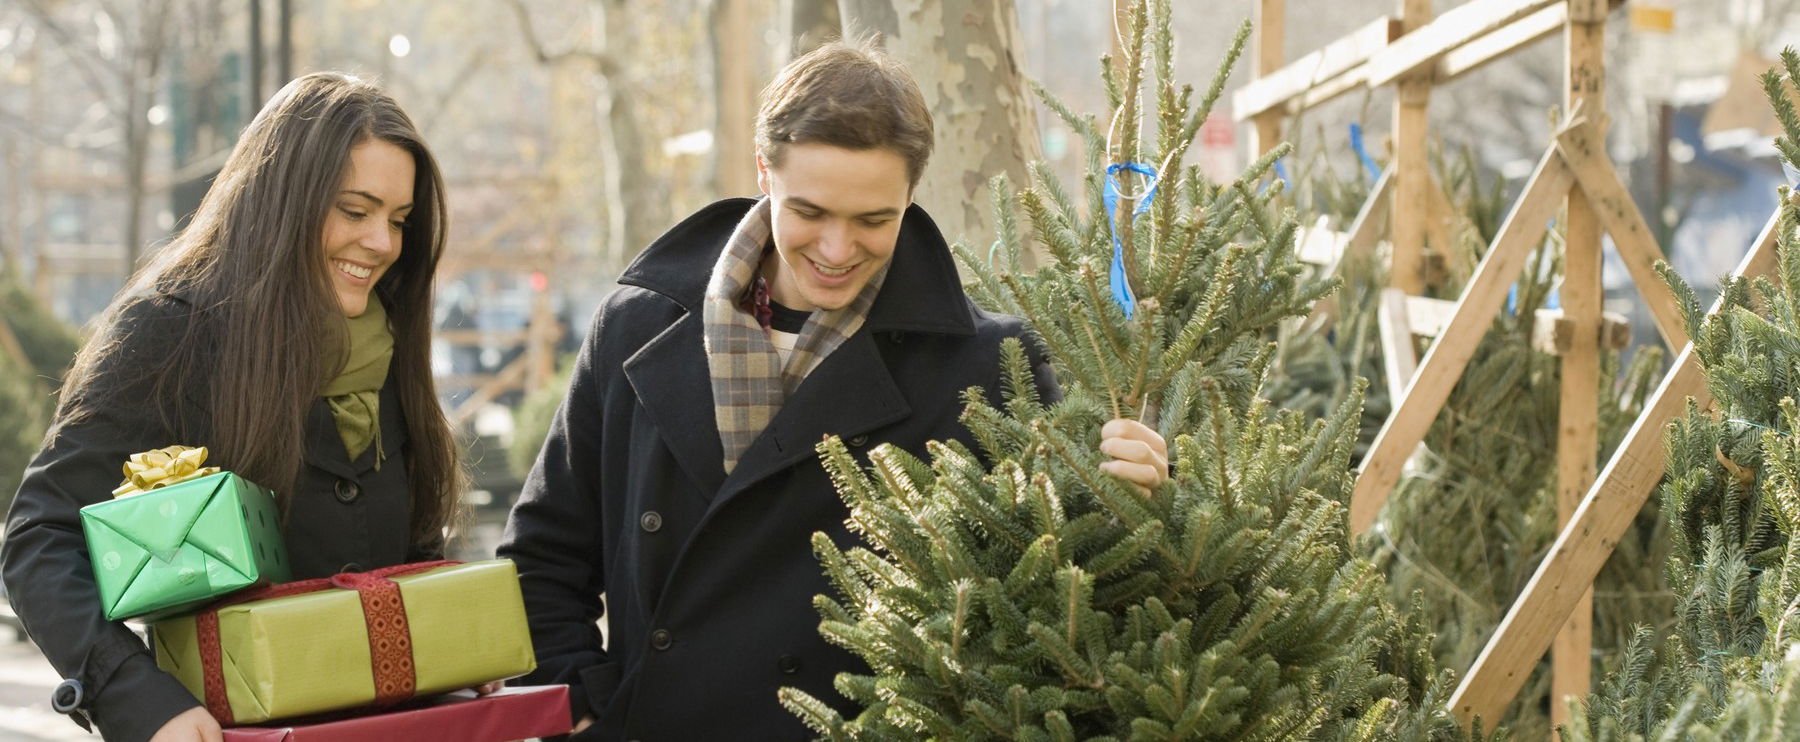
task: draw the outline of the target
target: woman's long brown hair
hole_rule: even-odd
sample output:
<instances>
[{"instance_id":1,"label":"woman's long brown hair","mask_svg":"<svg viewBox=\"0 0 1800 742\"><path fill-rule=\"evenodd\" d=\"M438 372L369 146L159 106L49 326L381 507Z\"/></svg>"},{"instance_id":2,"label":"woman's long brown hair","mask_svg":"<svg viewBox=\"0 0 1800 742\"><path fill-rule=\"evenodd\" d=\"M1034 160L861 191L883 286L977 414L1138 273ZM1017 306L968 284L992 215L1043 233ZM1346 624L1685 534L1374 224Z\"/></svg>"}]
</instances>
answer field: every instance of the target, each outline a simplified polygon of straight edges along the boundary
<instances>
[{"instance_id":1,"label":"woman's long brown hair","mask_svg":"<svg viewBox=\"0 0 1800 742\"><path fill-rule=\"evenodd\" d=\"M184 338L148 367L133 367L154 385L159 400L204 400L209 406L211 460L286 496L298 480L309 410L346 360L347 324L329 282L329 268L321 245L324 219L335 198L353 146L371 139L390 143L410 153L415 160L414 207L405 224L399 258L373 289L385 303L395 343L391 371L409 436L404 448L409 481L414 547L437 549L455 520L462 481L456 444L437 398L429 361L434 272L445 244L446 214L440 170L413 123L392 99L375 86L339 73L315 73L296 79L277 92L246 129L189 224L143 268L103 315L93 341L81 351L65 382L59 418L85 417L83 390L94 381L104 357L122 342L113 327L136 304L170 293L192 303ZM208 388L188 389L201 367Z\"/></svg>"}]
</instances>

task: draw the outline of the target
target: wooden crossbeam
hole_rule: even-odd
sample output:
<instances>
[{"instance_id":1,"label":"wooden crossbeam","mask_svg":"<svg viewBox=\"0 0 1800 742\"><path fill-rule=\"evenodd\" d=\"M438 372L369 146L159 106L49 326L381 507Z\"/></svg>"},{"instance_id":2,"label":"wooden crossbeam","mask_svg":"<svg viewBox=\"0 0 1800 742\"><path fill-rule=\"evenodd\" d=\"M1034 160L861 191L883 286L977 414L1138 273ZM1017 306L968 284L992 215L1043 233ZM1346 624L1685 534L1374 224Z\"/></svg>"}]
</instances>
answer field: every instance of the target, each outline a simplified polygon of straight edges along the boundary
<instances>
[{"instance_id":1,"label":"wooden crossbeam","mask_svg":"<svg viewBox=\"0 0 1800 742\"><path fill-rule=\"evenodd\" d=\"M472 392L469 398L456 406L448 416L449 425L454 429L471 419L483 407L507 391L521 388L532 361L530 354L523 354L511 362L494 376Z\"/></svg>"},{"instance_id":2,"label":"wooden crossbeam","mask_svg":"<svg viewBox=\"0 0 1800 742\"><path fill-rule=\"evenodd\" d=\"M1408 297L1405 304L1407 325L1416 336L1436 338L1442 336L1454 315L1457 302L1427 297ZM1534 350L1560 356L1572 346L1575 333L1575 323L1564 315L1563 309L1541 308L1534 311L1535 318L1531 343ZM1617 313L1607 312L1602 314L1600 337L1600 348L1616 351L1630 347L1631 329L1629 319Z\"/></svg>"},{"instance_id":3,"label":"wooden crossbeam","mask_svg":"<svg viewBox=\"0 0 1800 742\"><path fill-rule=\"evenodd\" d=\"M1660 334L1669 348L1679 348L1688 341L1677 298L1654 269L1654 263L1663 257L1652 232L1604 152L1604 138L1591 122L1584 121L1561 131L1557 137L1557 145L1563 158L1568 162L1590 203L1601 220L1630 276L1647 304Z\"/></svg>"},{"instance_id":4,"label":"wooden crossbeam","mask_svg":"<svg viewBox=\"0 0 1800 742\"><path fill-rule=\"evenodd\" d=\"M1400 36L1401 30L1398 19L1383 16L1320 48L1242 87L1232 95L1233 119L1241 122L1275 109L1283 109L1290 101L1359 66Z\"/></svg>"},{"instance_id":5,"label":"wooden crossbeam","mask_svg":"<svg viewBox=\"0 0 1800 742\"><path fill-rule=\"evenodd\" d=\"M1476 39L1507 26L1559 1L1555 0L1474 0L1444 12L1424 27L1415 29L1387 47L1369 61L1367 84L1372 87L1387 84L1436 63L1442 56Z\"/></svg>"},{"instance_id":6,"label":"wooden crossbeam","mask_svg":"<svg viewBox=\"0 0 1800 742\"><path fill-rule=\"evenodd\" d=\"M1489 726L1500 717L1591 584L1663 474L1666 461L1662 442L1668 422L1684 412L1686 400L1691 397L1704 408L1712 400L1690 343L1682 348L1673 366L1553 544L1544 559L1451 698L1451 710L1466 726L1479 717ZM1775 269L1779 213L1769 219L1753 248L1738 266L1735 276L1770 275Z\"/></svg>"},{"instance_id":7,"label":"wooden crossbeam","mask_svg":"<svg viewBox=\"0 0 1800 742\"><path fill-rule=\"evenodd\" d=\"M1433 76L1438 85L1447 83L1560 31L1567 18L1567 5L1559 2L1470 41L1462 46L1446 53L1438 60Z\"/></svg>"},{"instance_id":8,"label":"wooden crossbeam","mask_svg":"<svg viewBox=\"0 0 1800 742\"><path fill-rule=\"evenodd\" d=\"M1352 496L1350 516L1351 530L1359 535L1372 526L1389 492L1398 480L1403 464L1424 436L1474 352L1531 251L1541 243L1549 219L1557 212L1575 177L1553 148L1546 149L1520 200L1462 292L1455 315L1425 357L1415 375L1416 382L1408 390L1378 434L1363 464Z\"/></svg>"}]
</instances>

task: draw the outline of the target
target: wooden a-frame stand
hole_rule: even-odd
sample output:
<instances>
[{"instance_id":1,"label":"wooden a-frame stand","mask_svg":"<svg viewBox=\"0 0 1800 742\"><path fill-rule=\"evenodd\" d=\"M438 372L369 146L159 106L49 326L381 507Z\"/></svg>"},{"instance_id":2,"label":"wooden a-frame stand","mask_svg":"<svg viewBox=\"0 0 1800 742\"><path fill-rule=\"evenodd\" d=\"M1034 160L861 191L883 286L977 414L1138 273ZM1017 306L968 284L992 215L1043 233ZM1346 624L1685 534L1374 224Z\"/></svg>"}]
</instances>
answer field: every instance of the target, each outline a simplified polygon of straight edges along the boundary
<instances>
[{"instance_id":1,"label":"wooden a-frame stand","mask_svg":"<svg viewBox=\"0 0 1800 742\"><path fill-rule=\"evenodd\" d=\"M1675 299L1651 267L1662 254L1604 152L1604 17L1623 0L1473 0L1432 18L1430 0L1397 0L1400 10L1285 66L1280 65L1284 0L1259 0L1257 79L1233 96L1236 117L1255 122L1257 153L1274 145L1283 119L1348 91L1395 85L1394 157L1347 235L1308 233L1300 253L1322 253L1327 264L1344 252L1374 249L1380 214L1391 214L1390 282L1380 314L1385 373L1398 401L1362 466L1352 501L1349 524L1357 534L1368 530L1468 363L1531 251L1541 244L1550 220L1562 211L1567 237L1561 311L1546 317L1562 367L1557 461L1559 514L1565 523L1580 523L1583 498L1595 485L1600 348L1617 346L1619 334L1602 312L1601 235L1609 232L1662 337L1674 349L1686 343ZM1426 164L1427 105L1432 86L1455 78L1560 30L1566 46L1566 116L1506 222L1449 313L1433 327L1437 340L1415 370L1411 336L1419 331L1420 291L1433 273L1430 257L1451 258L1446 226L1452 211ZM1508 639L1505 672L1490 650L1458 691L1458 714L1496 720L1554 636L1552 722L1565 723L1562 700L1590 689L1591 572L1580 580L1555 582L1562 593L1554 619L1509 620L1494 640Z\"/></svg>"}]
</instances>

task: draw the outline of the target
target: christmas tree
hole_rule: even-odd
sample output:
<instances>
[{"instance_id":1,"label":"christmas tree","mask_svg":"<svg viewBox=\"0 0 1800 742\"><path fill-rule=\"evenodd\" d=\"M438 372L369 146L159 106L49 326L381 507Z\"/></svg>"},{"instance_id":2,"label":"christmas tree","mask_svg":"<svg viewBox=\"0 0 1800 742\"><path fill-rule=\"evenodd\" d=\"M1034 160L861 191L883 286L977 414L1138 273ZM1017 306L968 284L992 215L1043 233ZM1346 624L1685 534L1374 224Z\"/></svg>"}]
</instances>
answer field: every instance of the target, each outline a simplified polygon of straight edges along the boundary
<instances>
[{"instance_id":1,"label":"christmas tree","mask_svg":"<svg viewBox=\"0 0 1800 742\"><path fill-rule=\"evenodd\" d=\"M964 418L981 450L936 442L926 462L890 446L871 451L866 468L834 439L820 449L864 545L843 548L818 534L814 545L838 593L817 598L824 635L869 662L873 675L840 675L835 687L865 709L851 720L796 689L783 689L781 701L827 740L1051 740L1347 740L1459 738L1460 732L1442 708L1447 678L1436 674L1425 634L1387 603L1382 576L1352 551L1345 524L1361 386L1324 420L1274 408L1257 396L1274 349L1267 339L1278 321L1307 312L1334 285L1306 280L1293 255L1294 217L1274 208L1280 186L1258 187L1285 146L1256 161L1234 182L1216 185L1181 160L1247 38L1247 24L1199 103L1173 79L1168 1L1135 6L1120 68L1103 62L1113 124L1077 114L1044 90L1042 98L1087 143L1088 173L1078 202L1041 166L1031 187L1015 195L1004 181L995 184L1000 231L994 263L963 249L979 303L1030 319L1053 360L1067 397L1053 406L1036 397L1024 348L1015 341L1004 347L1004 406L971 389ZM1099 428L1118 415L1144 420L1173 441L1174 478L1152 493L1100 473ZM1052 262L1033 276L1020 274L1020 212ZM1139 137L1145 67L1153 73L1151 137Z\"/></svg>"},{"instance_id":2,"label":"christmas tree","mask_svg":"<svg viewBox=\"0 0 1800 742\"><path fill-rule=\"evenodd\" d=\"M1777 271L1773 277L1729 278L1722 283L1718 312L1703 317L1695 292L1663 265L1662 272L1683 302L1689 336L1715 402L1710 411L1690 402L1686 416L1671 425L1667 435L1667 471L1659 493L1672 544L1666 572L1678 601L1675 626L1655 654L1656 631L1641 630L1625 665L1587 702L1584 722L1565 732L1565 740L1605 742L1640 740L1793 739L1800 728L1800 642L1800 444L1800 406L1794 401L1800 361L1800 202L1785 187L1781 193ZM1800 57L1790 48L1781 55L1786 74L1771 69L1762 81L1786 134L1775 142L1784 161L1800 164L1800 125L1787 88L1800 78Z\"/></svg>"}]
</instances>

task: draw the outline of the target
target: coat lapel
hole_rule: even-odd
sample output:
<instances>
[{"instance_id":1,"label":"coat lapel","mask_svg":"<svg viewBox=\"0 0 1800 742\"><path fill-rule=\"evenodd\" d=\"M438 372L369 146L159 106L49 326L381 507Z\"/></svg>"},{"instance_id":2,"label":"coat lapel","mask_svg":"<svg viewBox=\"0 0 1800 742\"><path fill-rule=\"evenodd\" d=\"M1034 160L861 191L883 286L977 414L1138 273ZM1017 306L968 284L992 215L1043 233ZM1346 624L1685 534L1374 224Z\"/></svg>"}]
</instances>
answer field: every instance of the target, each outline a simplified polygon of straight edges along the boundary
<instances>
[{"instance_id":1,"label":"coat lapel","mask_svg":"<svg viewBox=\"0 0 1800 742\"><path fill-rule=\"evenodd\" d=\"M911 410L879 354L872 335L866 327L854 335L815 368L749 448L720 489L709 510L715 511L731 498L762 480L793 465L818 457L815 448L828 434L849 439L903 419Z\"/></svg>"},{"instance_id":2,"label":"coat lapel","mask_svg":"<svg viewBox=\"0 0 1800 742\"><path fill-rule=\"evenodd\" d=\"M647 344L624 363L623 368L640 404L644 406L665 444L702 493L712 497L725 481L722 447L713 408L708 364L704 352L701 313L689 310L686 315Z\"/></svg>"}]
</instances>

